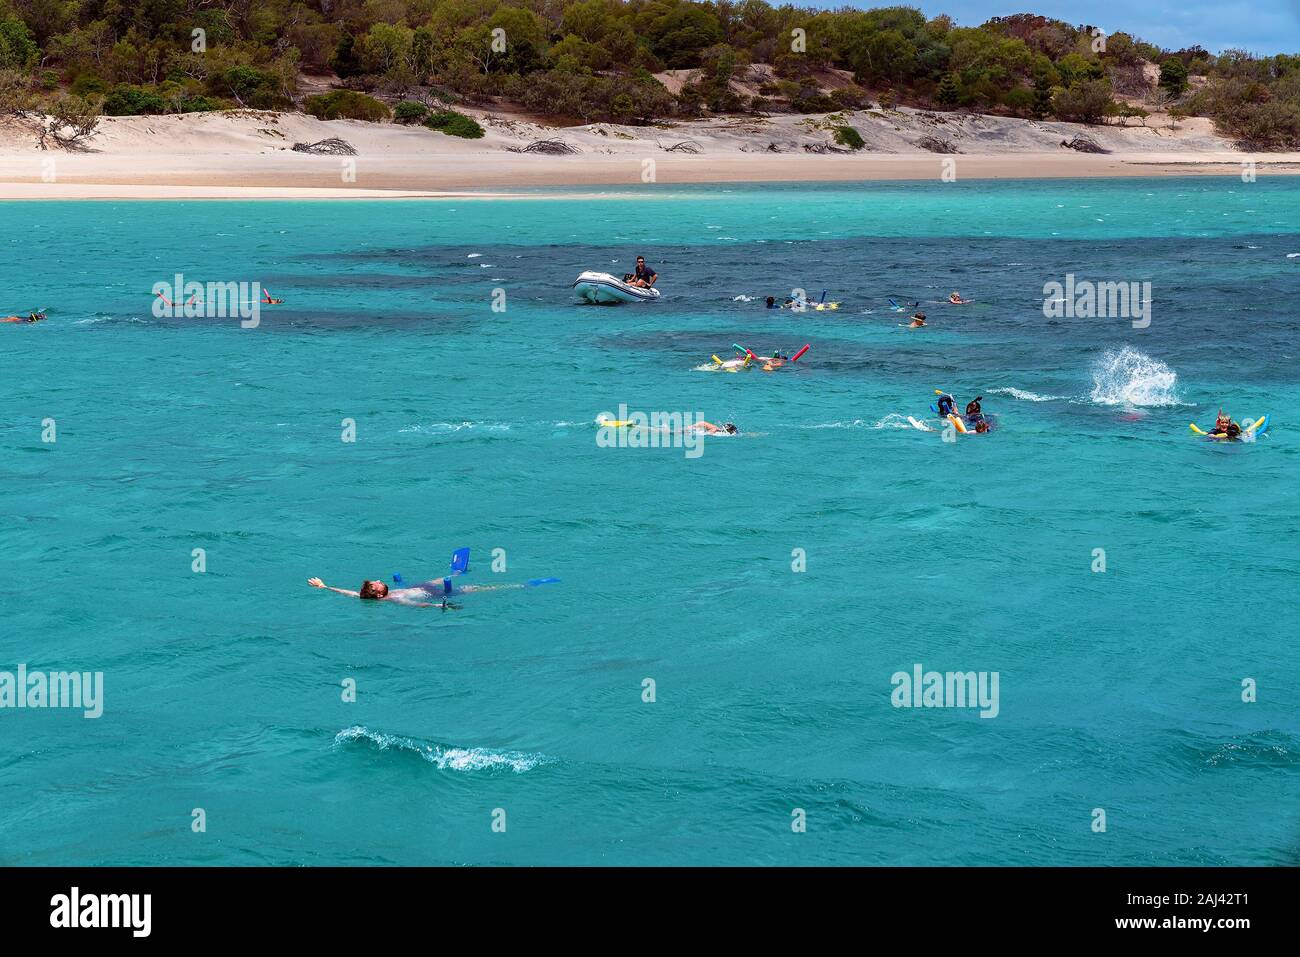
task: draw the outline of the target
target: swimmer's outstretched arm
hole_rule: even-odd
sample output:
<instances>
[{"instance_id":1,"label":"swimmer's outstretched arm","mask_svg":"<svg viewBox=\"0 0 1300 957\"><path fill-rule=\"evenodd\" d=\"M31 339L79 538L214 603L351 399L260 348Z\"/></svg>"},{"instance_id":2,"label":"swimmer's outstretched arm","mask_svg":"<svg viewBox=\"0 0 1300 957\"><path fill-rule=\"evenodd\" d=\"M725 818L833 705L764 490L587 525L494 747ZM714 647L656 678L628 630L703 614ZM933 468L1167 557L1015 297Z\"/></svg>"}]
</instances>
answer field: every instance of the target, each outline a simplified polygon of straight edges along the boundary
<instances>
[{"instance_id":1,"label":"swimmer's outstretched arm","mask_svg":"<svg viewBox=\"0 0 1300 957\"><path fill-rule=\"evenodd\" d=\"M312 587L326 589L349 597L360 598L360 592L337 588L327 585L319 578L310 578L307 583Z\"/></svg>"}]
</instances>

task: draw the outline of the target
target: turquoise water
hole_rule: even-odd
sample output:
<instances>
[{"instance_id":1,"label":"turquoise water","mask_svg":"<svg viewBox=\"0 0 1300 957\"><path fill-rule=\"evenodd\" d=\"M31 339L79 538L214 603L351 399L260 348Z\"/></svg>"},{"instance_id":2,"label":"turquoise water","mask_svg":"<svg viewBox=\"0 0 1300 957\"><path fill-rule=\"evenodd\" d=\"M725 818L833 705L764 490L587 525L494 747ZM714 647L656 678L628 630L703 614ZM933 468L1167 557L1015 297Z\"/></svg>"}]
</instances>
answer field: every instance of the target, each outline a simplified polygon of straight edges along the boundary
<instances>
[{"instance_id":1,"label":"turquoise water","mask_svg":"<svg viewBox=\"0 0 1300 957\"><path fill-rule=\"evenodd\" d=\"M1 327L0 669L103 671L104 716L68 710L0 710L0 862L11 864L1294 864L1300 821L1287 798L1300 762L1295 415L1300 181L1196 180L670 189L581 198L559 191L520 201L1 204L0 314L48 307L47 323ZM558 575L555 586L464 595L450 611L358 602L305 586L311 575L350 589L366 578L436 576L460 545L475 550L471 581L484 585ZM286 301L249 330L230 319L155 319L149 289L178 273L199 281L260 281ZM598 447L594 417L621 406L739 422L741 436L705 440L703 451ZM1152 320L1043 318L1043 284L1065 277L1152 282ZM999 712L891 706L892 675L924 669L999 673ZM567 286L583 268L626 272L638 250L660 271L665 298L653 306L579 307ZM914 429L939 388L984 397L1000 428L952 443ZM732 346L811 350L793 369L728 376L696 368ZM1222 405L1238 419L1273 413L1272 431L1256 443L1215 446L1190 435ZM836 313L770 313L740 297L783 296L796 286L844 302ZM884 299L923 299L931 327L909 332ZM955 288L976 301L962 308L934 304ZM793 809L806 811L807 833L792 832Z\"/></svg>"}]
</instances>

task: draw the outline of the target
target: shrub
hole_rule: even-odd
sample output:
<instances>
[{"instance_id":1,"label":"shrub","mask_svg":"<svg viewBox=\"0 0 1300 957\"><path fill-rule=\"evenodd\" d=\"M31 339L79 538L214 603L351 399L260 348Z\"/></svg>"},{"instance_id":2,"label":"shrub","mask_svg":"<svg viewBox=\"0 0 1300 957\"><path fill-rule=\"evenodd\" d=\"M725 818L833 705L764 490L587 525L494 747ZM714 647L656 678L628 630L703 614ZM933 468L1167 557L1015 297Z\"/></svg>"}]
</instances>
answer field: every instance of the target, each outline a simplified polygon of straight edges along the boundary
<instances>
[{"instance_id":1,"label":"shrub","mask_svg":"<svg viewBox=\"0 0 1300 957\"><path fill-rule=\"evenodd\" d=\"M850 87L845 87L832 90L830 97L838 109L848 109L855 110L863 108L867 101L866 94L860 88Z\"/></svg>"},{"instance_id":2,"label":"shrub","mask_svg":"<svg viewBox=\"0 0 1300 957\"><path fill-rule=\"evenodd\" d=\"M819 88L812 84L801 87L796 95L791 98L791 107L795 112L805 114L828 113L836 111L839 107L830 97L822 93Z\"/></svg>"},{"instance_id":3,"label":"shrub","mask_svg":"<svg viewBox=\"0 0 1300 957\"><path fill-rule=\"evenodd\" d=\"M450 110L442 110L432 114L422 123L427 127L444 133L448 135L471 139L482 138L485 134L484 128L469 116Z\"/></svg>"},{"instance_id":4,"label":"shrub","mask_svg":"<svg viewBox=\"0 0 1300 957\"><path fill-rule=\"evenodd\" d=\"M429 109L425 105L415 101L406 100L398 103L394 110L394 121L403 124L411 124L423 122L429 114Z\"/></svg>"},{"instance_id":5,"label":"shrub","mask_svg":"<svg viewBox=\"0 0 1300 957\"><path fill-rule=\"evenodd\" d=\"M142 87L125 84L117 84L104 100L103 111L106 115L117 116L152 115L168 113L168 105L166 100L156 92Z\"/></svg>"},{"instance_id":6,"label":"shrub","mask_svg":"<svg viewBox=\"0 0 1300 957\"><path fill-rule=\"evenodd\" d=\"M375 122L387 119L389 115L389 108L382 102L365 94L349 90L337 90L308 98L304 106L306 112L322 120L347 119L355 119Z\"/></svg>"},{"instance_id":7,"label":"shrub","mask_svg":"<svg viewBox=\"0 0 1300 957\"><path fill-rule=\"evenodd\" d=\"M1300 146L1300 104L1284 101L1276 101L1262 104L1247 103L1228 108L1215 117L1220 128L1241 138L1245 149L1266 151L1293 150Z\"/></svg>"},{"instance_id":8,"label":"shrub","mask_svg":"<svg viewBox=\"0 0 1300 957\"><path fill-rule=\"evenodd\" d=\"M1016 87L1003 94L1002 101L1005 107L1014 115L1020 117L1025 117L1033 115L1036 100L1034 92L1028 88Z\"/></svg>"},{"instance_id":9,"label":"shrub","mask_svg":"<svg viewBox=\"0 0 1300 957\"><path fill-rule=\"evenodd\" d=\"M859 132L853 126L847 125L833 127L833 134L836 143L856 151L864 148L866 144Z\"/></svg>"},{"instance_id":10,"label":"shrub","mask_svg":"<svg viewBox=\"0 0 1300 957\"><path fill-rule=\"evenodd\" d=\"M70 87L70 92L75 95L84 97L98 95L107 95L110 86L100 77L90 73L80 73Z\"/></svg>"},{"instance_id":11,"label":"shrub","mask_svg":"<svg viewBox=\"0 0 1300 957\"><path fill-rule=\"evenodd\" d=\"M88 99L79 96L61 95L47 108L50 118L50 133L59 144L68 148L77 148L82 140L90 138L98 126L102 112L102 106L98 98Z\"/></svg>"},{"instance_id":12,"label":"shrub","mask_svg":"<svg viewBox=\"0 0 1300 957\"><path fill-rule=\"evenodd\" d=\"M218 111L224 109L225 105L219 100L204 95L188 96L182 97L180 111L185 113Z\"/></svg>"},{"instance_id":13,"label":"shrub","mask_svg":"<svg viewBox=\"0 0 1300 957\"><path fill-rule=\"evenodd\" d=\"M1061 120L1093 124L1101 123L1112 107L1113 102L1109 85L1105 80L1085 80L1077 82L1073 86L1056 91L1052 101L1053 109L1057 117Z\"/></svg>"}]
</instances>

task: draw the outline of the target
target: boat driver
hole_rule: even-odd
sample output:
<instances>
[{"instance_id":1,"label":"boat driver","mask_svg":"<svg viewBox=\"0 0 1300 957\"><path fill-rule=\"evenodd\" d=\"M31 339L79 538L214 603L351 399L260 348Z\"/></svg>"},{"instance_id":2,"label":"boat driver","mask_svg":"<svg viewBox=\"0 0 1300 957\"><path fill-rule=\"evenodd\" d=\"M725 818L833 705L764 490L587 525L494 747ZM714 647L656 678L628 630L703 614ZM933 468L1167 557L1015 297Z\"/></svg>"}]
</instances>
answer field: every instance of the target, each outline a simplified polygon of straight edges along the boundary
<instances>
[{"instance_id":1,"label":"boat driver","mask_svg":"<svg viewBox=\"0 0 1300 957\"><path fill-rule=\"evenodd\" d=\"M651 288L657 280L657 273L646 264L644 257L638 256L636 262L636 267L631 279L629 281L629 285L645 288Z\"/></svg>"}]
</instances>

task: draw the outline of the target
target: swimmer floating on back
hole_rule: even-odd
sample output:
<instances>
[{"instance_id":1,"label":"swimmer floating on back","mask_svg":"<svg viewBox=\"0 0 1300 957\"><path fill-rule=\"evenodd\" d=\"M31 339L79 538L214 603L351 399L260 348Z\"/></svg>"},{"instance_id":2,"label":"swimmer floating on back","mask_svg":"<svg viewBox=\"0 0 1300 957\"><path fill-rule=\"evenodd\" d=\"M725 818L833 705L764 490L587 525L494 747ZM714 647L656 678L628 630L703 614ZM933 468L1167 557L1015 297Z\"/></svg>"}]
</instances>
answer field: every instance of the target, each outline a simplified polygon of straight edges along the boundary
<instances>
[{"instance_id":1,"label":"swimmer floating on back","mask_svg":"<svg viewBox=\"0 0 1300 957\"><path fill-rule=\"evenodd\" d=\"M559 582L557 578L534 579L528 582L496 585L471 585L453 586L451 578L468 572L469 548L463 548L454 553L449 574L445 577L433 579L413 587L391 589L382 580L367 580L362 583L358 592L329 586L315 576L307 581L310 586L332 591L339 594L364 600L386 601L413 607L438 607L444 610L461 608L447 600L452 595L508 589L520 589Z\"/></svg>"}]
</instances>

